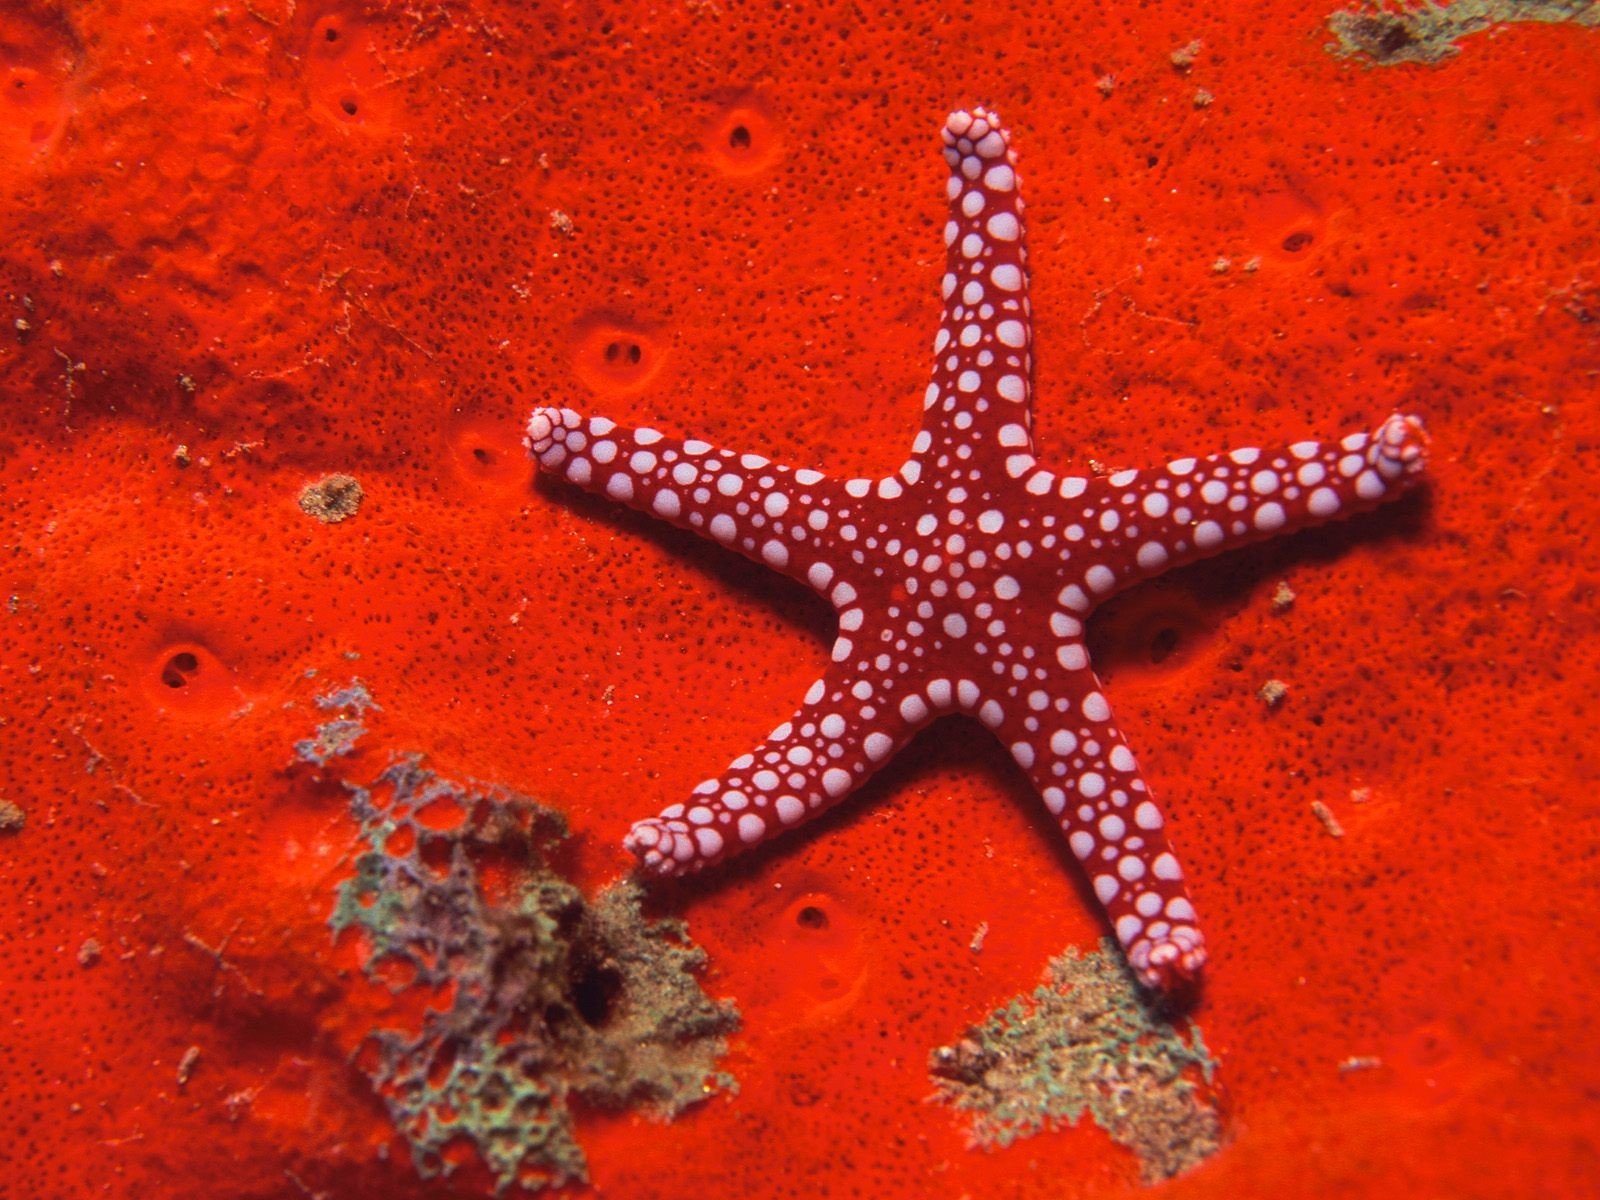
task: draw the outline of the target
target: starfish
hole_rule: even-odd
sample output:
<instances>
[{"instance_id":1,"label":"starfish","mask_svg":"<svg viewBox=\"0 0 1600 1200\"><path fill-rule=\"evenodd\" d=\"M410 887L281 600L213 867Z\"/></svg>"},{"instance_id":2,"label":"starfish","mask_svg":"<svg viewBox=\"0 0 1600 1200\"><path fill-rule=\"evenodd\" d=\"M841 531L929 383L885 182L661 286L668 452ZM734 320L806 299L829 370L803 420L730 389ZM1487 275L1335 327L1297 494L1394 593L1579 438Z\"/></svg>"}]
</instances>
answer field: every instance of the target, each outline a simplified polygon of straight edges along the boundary
<instances>
[{"instance_id":1,"label":"starfish","mask_svg":"<svg viewBox=\"0 0 1600 1200\"><path fill-rule=\"evenodd\" d=\"M1036 460L1031 426L1032 332L1019 184L1010 138L993 112L980 107L949 115L942 134L950 175L942 317L921 428L902 467L882 479L842 479L556 407L539 408L528 419L526 444L542 470L727 546L815 589L839 614L831 664L766 741L680 802L633 826L624 843L652 874L680 875L704 868L818 816L858 787L928 723L943 713L968 713L1001 738L1064 834L1139 979L1149 987L1167 990L1195 977L1206 960L1205 942L1163 819L1088 660L1083 627L1095 605L1124 588L1194 559L1377 506L1414 482L1423 467L1427 438L1418 418L1395 413L1373 431L1273 448L1250 447L1102 476L1053 473Z\"/></svg>"}]
</instances>

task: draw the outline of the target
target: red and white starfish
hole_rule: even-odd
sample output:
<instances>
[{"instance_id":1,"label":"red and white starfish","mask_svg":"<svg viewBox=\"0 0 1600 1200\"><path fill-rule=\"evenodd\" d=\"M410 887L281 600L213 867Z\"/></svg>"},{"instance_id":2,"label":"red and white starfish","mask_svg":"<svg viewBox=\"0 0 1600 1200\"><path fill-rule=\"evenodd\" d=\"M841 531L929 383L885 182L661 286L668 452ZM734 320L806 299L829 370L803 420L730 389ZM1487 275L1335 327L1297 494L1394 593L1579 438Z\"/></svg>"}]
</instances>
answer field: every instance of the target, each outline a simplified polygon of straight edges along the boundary
<instances>
[{"instance_id":1,"label":"red and white starfish","mask_svg":"<svg viewBox=\"0 0 1600 1200\"><path fill-rule=\"evenodd\" d=\"M838 610L830 667L764 743L658 816L635 823L625 843L649 871L668 876L696 871L817 816L858 787L918 731L944 712L970 713L1000 737L1034 785L1084 868L1133 968L1147 985L1166 988L1196 973L1207 957L1196 914L1157 809L1088 661L1083 624L1097 603L1123 588L1191 560L1375 506L1399 493L1422 469L1427 436L1415 416L1393 415L1372 433L1194 458L1102 477L1055 474L1036 462L1031 426L1032 336L1018 179L1008 136L991 111L951 114L942 133L950 174L944 308L922 425L904 465L886 478L844 480L571 411L541 407L528 420L527 445L545 471L723 544L809 585Z\"/></svg>"}]
</instances>

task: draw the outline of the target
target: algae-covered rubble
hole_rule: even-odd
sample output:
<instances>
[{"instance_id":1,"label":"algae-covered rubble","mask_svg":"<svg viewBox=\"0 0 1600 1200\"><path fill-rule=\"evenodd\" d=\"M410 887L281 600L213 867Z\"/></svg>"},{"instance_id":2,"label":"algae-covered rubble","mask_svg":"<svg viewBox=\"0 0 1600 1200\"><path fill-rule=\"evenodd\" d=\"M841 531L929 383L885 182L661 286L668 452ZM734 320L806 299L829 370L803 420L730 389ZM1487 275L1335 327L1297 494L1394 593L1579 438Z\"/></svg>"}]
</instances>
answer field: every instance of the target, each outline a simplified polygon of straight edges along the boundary
<instances>
[{"instance_id":1,"label":"algae-covered rubble","mask_svg":"<svg viewBox=\"0 0 1600 1200\"><path fill-rule=\"evenodd\" d=\"M1393 6L1369 1L1329 15L1328 28L1338 40L1327 48L1340 57L1360 57L1377 66L1442 63L1461 52L1457 42L1466 37L1514 23L1571 24L1591 28L1600 27L1600 4L1593 0L1457 0L1445 5L1426 0L1421 4Z\"/></svg>"},{"instance_id":2,"label":"algae-covered rubble","mask_svg":"<svg viewBox=\"0 0 1600 1200\"><path fill-rule=\"evenodd\" d=\"M968 1031L959 1042L933 1050L928 1065L940 1098L971 1115L970 1137L974 1146L997 1148L1061 1125L1076 1125L1085 1113L1117 1142L1136 1153L1145 1182L1157 1182L1185 1172L1213 1153L1221 1145L1221 1122L1209 1092L1216 1064L1195 1026L1187 1039L1151 1007L1113 942L1106 939L1098 950L1082 955L1073 947L1049 963L1043 982L1030 993L1015 998Z\"/></svg>"},{"instance_id":3,"label":"algae-covered rubble","mask_svg":"<svg viewBox=\"0 0 1600 1200\"><path fill-rule=\"evenodd\" d=\"M454 1171L462 1144L471 1143L502 1191L587 1181L587 1164L574 1132L571 1101L671 1118L695 1102L734 1085L716 1066L739 1019L734 1005L707 997L696 978L706 959L678 920L644 918L638 886L623 880L588 900L550 866L550 852L567 836L563 818L527 798L500 790L473 790L440 778L409 757L396 762L370 787L353 787L350 806L366 848L356 858L354 876L340 885L330 924L336 936L357 930L367 945L364 973L398 993L415 987L447 997L448 1009L427 1008L418 1029L375 1029L359 1059L411 1149L416 1168L425 1179Z\"/></svg>"}]
</instances>

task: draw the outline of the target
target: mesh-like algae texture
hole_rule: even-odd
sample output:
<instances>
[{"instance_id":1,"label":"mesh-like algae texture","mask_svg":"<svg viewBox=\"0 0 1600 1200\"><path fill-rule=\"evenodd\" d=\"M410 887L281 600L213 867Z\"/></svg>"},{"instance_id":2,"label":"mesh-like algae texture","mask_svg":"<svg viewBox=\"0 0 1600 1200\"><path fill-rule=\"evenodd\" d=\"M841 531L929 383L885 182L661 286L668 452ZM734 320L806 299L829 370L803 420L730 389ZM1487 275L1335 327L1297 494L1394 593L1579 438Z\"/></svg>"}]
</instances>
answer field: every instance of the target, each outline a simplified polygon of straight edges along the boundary
<instances>
[{"instance_id":1,"label":"mesh-like algae texture","mask_svg":"<svg viewBox=\"0 0 1600 1200\"><path fill-rule=\"evenodd\" d=\"M1109 940L1084 956L1072 947L1050 962L1043 981L1031 993L1014 998L954 1044L933 1050L928 1067L942 1099L972 1114L971 1141L980 1147L998 1148L1063 1124L1076 1125L1086 1113L1117 1142L1136 1153L1145 1182L1156 1182L1183 1173L1213 1153L1221 1144L1221 1121L1208 1091L1216 1065L1195 1026L1187 1039L1150 1006L1116 947Z\"/></svg>"},{"instance_id":2,"label":"mesh-like algae texture","mask_svg":"<svg viewBox=\"0 0 1600 1200\"><path fill-rule=\"evenodd\" d=\"M709 998L697 983L706 955L688 939L682 921L643 917L639 887L626 879L589 900L550 867L549 854L567 834L562 817L524 797L505 791L474 791L436 776L408 757L395 762L370 788L354 787L350 805L365 844L352 877L341 884L330 924L336 936L353 929L366 940L365 974L398 993L413 988L444 997L445 1008L426 1007L418 1029L376 1029L360 1059L425 1178L451 1174L469 1144L494 1177L499 1192L584 1182L589 1177L569 1106L573 1100L608 1109L640 1109L665 1120L734 1082L715 1068L739 1019L734 1005Z\"/></svg>"}]
</instances>

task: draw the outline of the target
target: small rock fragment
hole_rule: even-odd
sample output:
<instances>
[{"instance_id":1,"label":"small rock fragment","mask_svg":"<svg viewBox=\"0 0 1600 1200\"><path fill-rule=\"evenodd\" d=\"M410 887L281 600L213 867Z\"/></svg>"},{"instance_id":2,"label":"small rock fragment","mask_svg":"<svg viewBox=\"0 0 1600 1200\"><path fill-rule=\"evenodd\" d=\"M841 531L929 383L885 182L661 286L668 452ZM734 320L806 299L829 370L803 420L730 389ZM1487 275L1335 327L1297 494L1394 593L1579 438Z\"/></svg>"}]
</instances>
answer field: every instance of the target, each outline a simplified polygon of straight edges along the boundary
<instances>
[{"instance_id":1,"label":"small rock fragment","mask_svg":"<svg viewBox=\"0 0 1600 1200\"><path fill-rule=\"evenodd\" d=\"M229 1121L235 1123L242 1119L249 1112L258 1089L248 1089L232 1093L223 1100L222 1105L224 1114Z\"/></svg>"},{"instance_id":2,"label":"small rock fragment","mask_svg":"<svg viewBox=\"0 0 1600 1200\"><path fill-rule=\"evenodd\" d=\"M1288 685L1282 680L1274 678L1264 683L1258 691L1257 695L1272 711L1280 707L1289 690Z\"/></svg>"},{"instance_id":3,"label":"small rock fragment","mask_svg":"<svg viewBox=\"0 0 1600 1200\"><path fill-rule=\"evenodd\" d=\"M190 1045L183 1054L177 1066L176 1075L176 1080L179 1087L185 1086L191 1077L200 1057L201 1051L197 1045Z\"/></svg>"},{"instance_id":4,"label":"small rock fragment","mask_svg":"<svg viewBox=\"0 0 1600 1200\"><path fill-rule=\"evenodd\" d=\"M1320 801L1312 801L1311 810L1330 835L1336 838L1344 837L1344 831L1336 816L1328 806Z\"/></svg>"}]
</instances>

